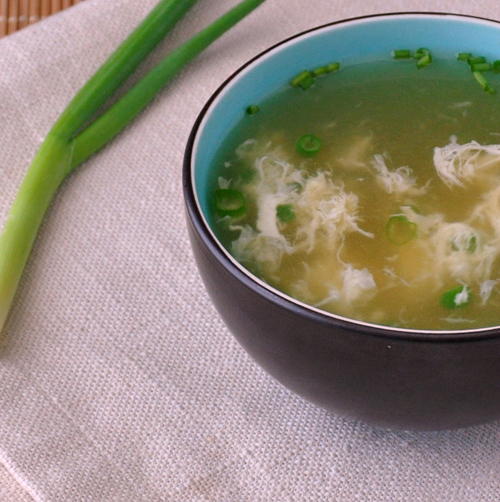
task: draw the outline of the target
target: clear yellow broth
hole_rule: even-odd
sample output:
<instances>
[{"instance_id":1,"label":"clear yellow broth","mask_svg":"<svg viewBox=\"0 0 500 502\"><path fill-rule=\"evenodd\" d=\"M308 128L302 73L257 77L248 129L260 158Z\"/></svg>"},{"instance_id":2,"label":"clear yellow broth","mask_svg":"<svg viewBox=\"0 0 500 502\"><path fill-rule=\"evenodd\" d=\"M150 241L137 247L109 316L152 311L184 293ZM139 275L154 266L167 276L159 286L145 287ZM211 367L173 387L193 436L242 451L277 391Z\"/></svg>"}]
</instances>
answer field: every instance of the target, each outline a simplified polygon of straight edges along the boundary
<instances>
[{"instance_id":1,"label":"clear yellow broth","mask_svg":"<svg viewBox=\"0 0 500 502\"><path fill-rule=\"evenodd\" d=\"M373 323L414 329L455 330L485 327L500 324L500 245L500 224L495 228L495 219L500 220L500 192L494 190L500 183L500 153L477 152L456 161L470 160L473 173L450 186L436 170L434 151L456 141L459 146L475 141L481 145L500 145L500 94L491 95L481 90L465 63L439 60L418 71L413 61L388 61L343 67L340 72L318 78L314 86L304 91L284 84L282 91L259 105L260 111L253 115L245 115L246 102L242 102L242 120L222 145L213 166L211 194L220 189L238 190L245 195L247 210L243 217L231 218L214 209L211 222L222 244L249 270L282 292L329 312ZM408 241L395 244L388 232L388 222L395 214L414 225ZM313 134L323 142L319 153L308 158L296 150L296 141L305 134ZM445 292L461 287L467 292L465 300L446 305ZM284 223L276 214L276 202L292 207L293 219ZM392 191L388 178L400 172L411 185ZM352 220L337 215L334 205L342 198ZM488 73L492 86L500 88L500 76ZM313 200L314 209L304 207L306 200ZM464 228L474 230L470 238L464 234ZM322 223L315 217L322 211ZM308 233L316 225L312 239Z\"/></svg>"}]
</instances>

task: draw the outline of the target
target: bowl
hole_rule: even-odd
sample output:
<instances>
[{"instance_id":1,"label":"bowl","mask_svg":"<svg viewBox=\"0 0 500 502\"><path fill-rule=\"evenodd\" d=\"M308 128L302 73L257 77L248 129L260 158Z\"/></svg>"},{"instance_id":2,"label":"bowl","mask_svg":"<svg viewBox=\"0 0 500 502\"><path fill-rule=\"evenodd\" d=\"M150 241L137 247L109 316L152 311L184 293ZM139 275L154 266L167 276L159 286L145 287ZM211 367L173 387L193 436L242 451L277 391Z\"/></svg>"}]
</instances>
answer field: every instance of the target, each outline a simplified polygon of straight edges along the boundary
<instances>
[{"instance_id":1,"label":"bowl","mask_svg":"<svg viewBox=\"0 0 500 502\"><path fill-rule=\"evenodd\" d=\"M264 283L236 262L217 239L208 222L209 201L206 188L211 163L221 142L241 119L244 104L261 102L306 66L315 67L342 54L342 60L359 63L387 58L392 49L426 46L439 56L455 57L457 53L466 50L496 60L500 55L500 24L492 20L442 13L400 13L361 17L332 23L303 32L272 47L252 59L228 78L209 100L195 123L186 149L183 179L188 226L193 252L208 293L225 323L240 343L259 364L281 383L305 398L333 412L383 427L422 430L453 429L500 419L500 327L460 331L436 331L393 328L357 321L321 311L292 298Z\"/></svg>"}]
</instances>

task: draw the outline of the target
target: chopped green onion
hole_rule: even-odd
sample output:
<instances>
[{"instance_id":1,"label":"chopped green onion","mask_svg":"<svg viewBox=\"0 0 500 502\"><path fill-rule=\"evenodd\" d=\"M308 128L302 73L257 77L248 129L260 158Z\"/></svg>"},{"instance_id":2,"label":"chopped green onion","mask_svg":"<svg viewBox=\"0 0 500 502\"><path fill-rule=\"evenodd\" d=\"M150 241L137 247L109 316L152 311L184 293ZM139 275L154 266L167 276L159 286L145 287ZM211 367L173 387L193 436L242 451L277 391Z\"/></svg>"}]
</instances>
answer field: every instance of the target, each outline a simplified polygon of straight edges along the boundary
<instances>
[{"instance_id":1,"label":"chopped green onion","mask_svg":"<svg viewBox=\"0 0 500 502\"><path fill-rule=\"evenodd\" d=\"M336 62L332 63L330 63L327 65L318 67L313 70L312 69L312 74L316 77L320 76L337 71L340 69L340 63Z\"/></svg>"},{"instance_id":2,"label":"chopped green onion","mask_svg":"<svg viewBox=\"0 0 500 502\"><path fill-rule=\"evenodd\" d=\"M407 49L402 49L398 50L393 50L391 54L394 59L408 59L412 57L411 51Z\"/></svg>"},{"instance_id":3,"label":"chopped green onion","mask_svg":"<svg viewBox=\"0 0 500 502\"><path fill-rule=\"evenodd\" d=\"M469 53L462 52L457 54L457 60L461 61L465 61L465 62L469 61L469 59L473 56L471 55L473 54Z\"/></svg>"},{"instance_id":4,"label":"chopped green onion","mask_svg":"<svg viewBox=\"0 0 500 502\"><path fill-rule=\"evenodd\" d=\"M296 150L301 154L307 156L312 156L318 153L321 148L322 143L319 138L311 134L308 134L303 136L297 141L296 146Z\"/></svg>"},{"instance_id":5,"label":"chopped green onion","mask_svg":"<svg viewBox=\"0 0 500 502\"><path fill-rule=\"evenodd\" d=\"M308 70L304 70L292 79L290 83L291 83L292 87L300 87L305 90L312 86L315 80L313 74Z\"/></svg>"},{"instance_id":6,"label":"chopped green onion","mask_svg":"<svg viewBox=\"0 0 500 502\"><path fill-rule=\"evenodd\" d=\"M474 57L470 57L468 60L469 64L474 64L483 63L487 62L486 58L482 56L476 56Z\"/></svg>"},{"instance_id":7,"label":"chopped green onion","mask_svg":"<svg viewBox=\"0 0 500 502\"><path fill-rule=\"evenodd\" d=\"M260 111L260 107L257 105L251 105L246 108L246 113L249 115L254 115Z\"/></svg>"},{"instance_id":8,"label":"chopped green onion","mask_svg":"<svg viewBox=\"0 0 500 502\"><path fill-rule=\"evenodd\" d=\"M263 2L265 0L245 0L172 52L119 100L92 122L98 112L159 42L197 0L161 0L133 33L128 37L75 96L49 132L39 149L27 172L7 217L0 239L0 330L5 323L15 292L45 213L60 185L73 170L108 143L132 121L153 99L156 94L193 58Z\"/></svg>"},{"instance_id":9,"label":"chopped green onion","mask_svg":"<svg viewBox=\"0 0 500 502\"><path fill-rule=\"evenodd\" d=\"M305 79L298 85L304 90L306 90L314 84L315 80L311 73L311 75L307 78Z\"/></svg>"},{"instance_id":10,"label":"chopped green onion","mask_svg":"<svg viewBox=\"0 0 500 502\"><path fill-rule=\"evenodd\" d=\"M278 205L276 209L276 213L277 217L281 222L286 223L287 223L294 220L295 218L295 213L292 205L290 204L285 204L283 205Z\"/></svg>"},{"instance_id":11,"label":"chopped green onion","mask_svg":"<svg viewBox=\"0 0 500 502\"><path fill-rule=\"evenodd\" d=\"M427 55L431 55L430 50L426 48L420 48L415 51L415 53L414 58L418 60Z\"/></svg>"},{"instance_id":12,"label":"chopped green onion","mask_svg":"<svg viewBox=\"0 0 500 502\"><path fill-rule=\"evenodd\" d=\"M483 89L485 91L491 94L493 94L496 92L494 88L492 88L484 76L483 73L475 71L474 73L473 71L473 75L476 80Z\"/></svg>"},{"instance_id":13,"label":"chopped green onion","mask_svg":"<svg viewBox=\"0 0 500 502\"><path fill-rule=\"evenodd\" d=\"M416 65L418 69L424 68L425 67L432 63L432 57L430 53L424 55L418 59Z\"/></svg>"},{"instance_id":14,"label":"chopped green onion","mask_svg":"<svg viewBox=\"0 0 500 502\"><path fill-rule=\"evenodd\" d=\"M215 207L218 213L222 216L229 216L233 218L240 218L246 214L246 201L242 192L232 189L216 189L214 195L215 203Z\"/></svg>"},{"instance_id":15,"label":"chopped green onion","mask_svg":"<svg viewBox=\"0 0 500 502\"><path fill-rule=\"evenodd\" d=\"M305 70L296 75L290 82L292 87L300 87L305 90L312 86L315 82L315 78L338 70L340 69L340 63L335 62L327 65L318 67L312 70Z\"/></svg>"},{"instance_id":16,"label":"chopped green onion","mask_svg":"<svg viewBox=\"0 0 500 502\"><path fill-rule=\"evenodd\" d=\"M390 217L385 226L386 235L389 241L397 245L403 245L414 239L417 235L417 225L409 220L405 215L398 214Z\"/></svg>"},{"instance_id":17,"label":"chopped green onion","mask_svg":"<svg viewBox=\"0 0 500 502\"><path fill-rule=\"evenodd\" d=\"M450 310L465 307L470 304L472 299L472 295L471 291L469 287L465 285L460 285L443 293L441 297L441 305L445 308Z\"/></svg>"},{"instance_id":18,"label":"chopped green onion","mask_svg":"<svg viewBox=\"0 0 500 502\"><path fill-rule=\"evenodd\" d=\"M339 70L341 66L339 62L335 62L328 64L326 67L328 73L334 72Z\"/></svg>"},{"instance_id":19,"label":"chopped green onion","mask_svg":"<svg viewBox=\"0 0 500 502\"><path fill-rule=\"evenodd\" d=\"M470 64L471 71L489 71L492 69L492 65L490 63L484 62L486 63L476 63Z\"/></svg>"},{"instance_id":20,"label":"chopped green onion","mask_svg":"<svg viewBox=\"0 0 500 502\"><path fill-rule=\"evenodd\" d=\"M328 73L328 70L326 66L321 66L312 70L312 74L316 77L321 76Z\"/></svg>"},{"instance_id":21,"label":"chopped green onion","mask_svg":"<svg viewBox=\"0 0 500 502\"><path fill-rule=\"evenodd\" d=\"M500 60L495 60L492 64L492 68L495 73L500 73Z\"/></svg>"},{"instance_id":22,"label":"chopped green onion","mask_svg":"<svg viewBox=\"0 0 500 502\"><path fill-rule=\"evenodd\" d=\"M466 250L469 253L473 253L476 251L477 247L477 237L474 235L470 237Z\"/></svg>"}]
</instances>

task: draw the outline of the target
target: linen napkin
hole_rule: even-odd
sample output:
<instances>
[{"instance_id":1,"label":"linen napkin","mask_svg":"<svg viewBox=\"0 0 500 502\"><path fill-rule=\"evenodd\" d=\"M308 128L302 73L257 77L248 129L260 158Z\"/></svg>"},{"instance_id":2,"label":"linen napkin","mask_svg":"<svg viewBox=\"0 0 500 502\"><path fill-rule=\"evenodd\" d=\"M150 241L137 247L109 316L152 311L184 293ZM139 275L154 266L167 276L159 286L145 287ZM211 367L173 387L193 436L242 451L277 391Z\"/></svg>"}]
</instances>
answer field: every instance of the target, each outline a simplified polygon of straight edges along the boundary
<instances>
[{"instance_id":1,"label":"linen napkin","mask_svg":"<svg viewBox=\"0 0 500 502\"><path fill-rule=\"evenodd\" d=\"M416 0L313 0L270 0L196 60L125 133L68 179L49 212L24 277L3 338L0 360L0 459L35 501L212 501L216 502L423 501L494 501L500 499L500 423L494 423L458 431L422 433L385 431L331 414L302 400L274 381L249 358L220 321L205 292L193 262L184 224L181 184L181 160L190 129L205 100L235 68L266 47L294 33L333 20L370 13L407 10L450 10L500 19L500 8L494 0L477 2ZM0 216L3 220L22 176L41 139L71 97L103 60L155 4L155 0L90 0L0 41ZM234 4L235 0L201 0L154 55L156 59Z\"/></svg>"}]
</instances>

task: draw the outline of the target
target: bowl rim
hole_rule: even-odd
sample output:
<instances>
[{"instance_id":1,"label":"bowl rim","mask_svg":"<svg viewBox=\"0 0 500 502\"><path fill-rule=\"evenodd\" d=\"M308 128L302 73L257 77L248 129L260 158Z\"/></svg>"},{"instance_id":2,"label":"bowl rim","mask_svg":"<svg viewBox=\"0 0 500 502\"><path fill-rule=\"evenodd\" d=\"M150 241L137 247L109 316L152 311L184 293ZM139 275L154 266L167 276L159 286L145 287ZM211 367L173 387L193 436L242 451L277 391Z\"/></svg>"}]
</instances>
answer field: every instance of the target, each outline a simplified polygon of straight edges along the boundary
<instances>
[{"instance_id":1,"label":"bowl rim","mask_svg":"<svg viewBox=\"0 0 500 502\"><path fill-rule=\"evenodd\" d=\"M454 17L472 21L486 21L500 26L500 21L479 16L446 12L422 11L397 11L344 18L307 29L284 39L270 46L245 62L223 81L204 104L195 121L188 138L183 159L183 190L187 216L201 239L212 255L226 271L243 285L257 294L263 299L292 313L322 324L390 340L399 340L442 343L457 342L475 342L500 337L500 325L466 330L439 330L409 329L386 326L345 317L316 308L292 297L265 283L236 262L215 236L204 216L197 199L193 173L195 144L203 122L215 101L232 82L246 69L264 56L287 43L323 29L362 20L375 20L379 18L404 17L428 17L433 18Z\"/></svg>"}]
</instances>

